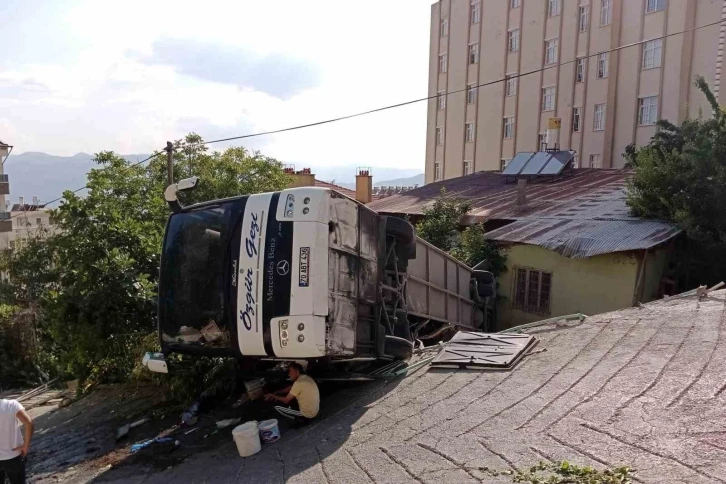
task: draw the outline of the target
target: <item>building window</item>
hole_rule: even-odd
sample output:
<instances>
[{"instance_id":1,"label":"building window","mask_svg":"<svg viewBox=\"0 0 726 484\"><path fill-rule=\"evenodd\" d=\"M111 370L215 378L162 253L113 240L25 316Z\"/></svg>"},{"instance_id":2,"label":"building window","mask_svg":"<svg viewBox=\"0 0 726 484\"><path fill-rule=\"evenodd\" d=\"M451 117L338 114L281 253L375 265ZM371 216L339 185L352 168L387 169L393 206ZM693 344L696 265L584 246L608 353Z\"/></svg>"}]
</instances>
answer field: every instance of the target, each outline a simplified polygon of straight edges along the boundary
<instances>
[{"instance_id":1,"label":"building window","mask_svg":"<svg viewBox=\"0 0 726 484\"><path fill-rule=\"evenodd\" d=\"M511 160L512 159L501 159L500 162L500 171L504 171L505 169L508 165Z\"/></svg>"},{"instance_id":2,"label":"building window","mask_svg":"<svg viewBox=\"0 0 726 484\"><path fill-rule=\"evenodd\" d=\"M470 161L464 161L463 170L463 172L464 176L472 174L472 162Z\"/></svg>"},{"instance_id":3,"label":"building window","mask_svg":"<svg viewBox=\"0 0 726 484\"><path fill-rule=\"evenodd\" d=\"M546 133L540 133L538 137L538 146L539 146L538 150L541 151L546 151L548 146L547 135Z\"/></svg>"},{"instance_id":4,"label":"building window","mask_svg":"<svg viewBox=\"0 0 726 484\"><path fill-rule=\"evenodd\" d=\"M560 1L558 0L548 0L548 17L552 17L557 16L560 14Z\"/></svg>"},{"instance_id":5,"label":"building window","mask_svg":"<svg viewBox=\"0 0 726 484\"><path fill-rule=\"evenodd\" d=\"M449 28L449 19L447 18L443 18L445 19L441 19L440 26L440 37L444 37L448 36Z\"/></svg>"},{"instance_id":6,"label":"building window","mask_svg":"<svg viewBox=\"0 0 726 484\"><path fill-rule=\"evenodd\" d=\"M510 9L514 9L520 7L520 0L510 0Z\"/></svg>"},{"instance_id":7,"label":"building window","mask_svg":"<svg viewBox=\"0 0 726 484\"><path fill-rule=\"evenodd\" d=\"M578 23L580 32L584 32L588 29L589 15L589 5L579 6L579 21Z\"/></svg>"},{"instance_id":8,"label":"building window","mask_svg":"<svg viewBox=\"0 0 726 484\"><path fill-rule=\"evenodd\" d=\"M469 64L477 64L479 61L479 45L478 43L474 43L469 45Z\"/></svg>"},{"instance_id":9,"label":"building window","mask_svg":"<svg viewBox=\"0 0 726 484\"><path fill-rule=\"evenodd\" d=\"M471 4L471 23L473 24L477 24L480 22L481 18L481 3L477 1Z\"/></svg>"},{"instance_id":10,"label":"building window","mask_svg":"<svg viewBox=\"0 0 726 484\"><path fill-rule=\"evenodd\" d=\"M437 93L437 106L438 110L442 110L446 108L446 93L445 91L441 91Z\"/></svg>"},{"instance_id":11,"label":"building window","mask_svg":"<svg viewBox=\"0 0 726 484\"><path fill-rule=\"evenodd\" d=\"M511 53L519 51L519 41L520 37L519 33L519 29L513 29L508 32L508 51Z\"/></svg>"},{"instance_id":12,"label":"building window","mask_svg":"<svg viewBox=\"0 0 726 484\"><path fill-rule=\"evenodd\" d=\"M517 91L517 73L513 74L509 74L505 76L506 80L506 84L505 91L506 96L515 96Z\"/></svg>"},{"instance_id":13,"label":"building window","mask_svg":"<svg viewBox=\"0 0 726 484\"><path fill-rule=\"evenodd\" d=\"M582 128L582 107L573 107L572 124L572 132L580 132Z\"/></svg>"},{"instance_id":14,"label":"building window","mask_svg":"<svg viewBox=\"0 0 726 484\"><path fill-rule=\"evenodd\" d=\"M580 167L580 159L578 154L573 155L572 168L577 169Z\"/></svg>"},{"instance_id":15,"label":"building window","mask_svg":"<svg viewBox=\"0 0 726 484\"><path fill-rule=\"evenodd\" d=\"M468 142L474 142L475 138L475 123L466 123L465 126L465 141Z\"/></svg>"},{"instance_id":16,"label":"building window","mask_svg":"<svg viewBox=\"0 0 726 484\"><path fill-rule=\"evenodd\" d=\"M658 40L647 41L643 46L643 51L642 68L645 69L656 68L661 66L662 39L656 39Z\"/></svg>"},{"instance_id":17,"label":"building window","mask_svg":"<svg viewBox=\"0 0 726 484\"><path fill-rule=\"evenodd\" d=\"M590 167L593 168L601 168L601 155L599 154L591 154L590 157Z\"/></svg>"},{"instance_id":18,"label":"building window","mask_svg":"<svg viewBox=\"0 0 726 484\"><path fill-rule=\"evenodd\" d=\"M542 112L554 110L555 102L555 87L547 87L542 89Z\"/></svg>"},{"instance_id":19,"label":"building window","mask_svg":"<svg viewBox=\"0 0 726 484\"><path fill-rule=\"evenodd\" d=\"M639 101L639 125L644 126L657 124L658 116L658 96L643 97Z\"/></svg>"},{"instance_id":20,"label":"building window","mask_svg":"<svg viewBox=\"0 0 726 484\"><path fill-rule=\"evenodd\" d=\"M612 21L612 0L602 0L601 10L600 15L600 25L605 26L610 25Z\"/></svg>"},{"instance_id":21,"label":"building window","mask_svg":"<svg viewBox=\"0 0 726 484\"><path fill-rule=\"evenodd\" d=\"M434 165L434 181L438 181L442 179L442 175L441 164L440 162L435 162Z\"/></svg>"},{"instance_id":22,"label":"building window","mask_svg":"<svg viewBox=\"0 0 726 484\"><path fill-rule=\"evenodd\" d=\"M586 58L578 58L576 62L576 82L581 83L585 81Z\"/></svg>"},{"instance_id":23,"label":"building window","mask_svg":"<svg viewBox=\"0 0 726 484\"><path fill-rule=\"evenodd\" d=\"M467 87L467 95L466 93L467 100L467 104L474 104L476 101L477 92L477 88L476 84L469 84Z\"/></svg>"},{"instance_id":24,"label":"building window","mask_svg":"<svg viewBox=\"0 0 726 484\"><path fill-rule=\"evenodd\" d=\"M553 64L557 62L557 55L558 39L553 39L545 42L545 64Z\"/></svg>"},{"instance_id":25,"label":"building window","mask_svg":"<svg viewBox=\"0 0 726 484\"><path fill-rule=\"evenodd\" d=\"M441 54L439 57L439 69L440 73L446 73L447 71L447 54Z\"/></svg>"},{"instance_id":26,"label":"building window","mask_svg":"<svg viewBox=\"0 0 726 484\"><path fill-rule=\"evenodd\" d=\"M594 108L594 113L593 130L598 131L604 130L605 124L605 104L596 104Z\"/></svg>"},{"instance_id":27,"label":"building window","mask_svg":"<svg viewBox=\"0 0 726 484\"><path fill-rule=\"evenodd\" d=\"M436 145L443 145L444 141L444 127L436 127Z\"/></svg>"},{"instance_id":28,"label":"building window","mask_svg":"<svg viewBox=\"0 0 726 484\"><path fill-rule=\"evenodd\" d=\"M36 225L39 226L42 224L42 219L40 218L36 218Z\"/></svg>"},{"instance_id":29,"label":"building window","mask_svg":"<svg viewBox=\"0 0 726 484\"><path fill-rule=\"evenodd\" d=\"M602 53L598 54L597 61L598 70L597 74L597 78L600 79L607 78L608 76L609 64L609 60L608 53Z\"/></svg>"},{"instance_id":30,"label":"building window","mask_svg":"<svg viewBox=\"0 0 726 484\"><path fill-rule=\"evenodd\" d=\"M646 13L649 13L661 10L664 10L666 7L666 0L647 0L646 3Z\"/></svg>"},{"instance_id":31,"label":"building window","mask_svg":"<svg viewBox=\"0 0 726 484\"><path fill-rule=\"evenodd\" d=\"M551 294L552 274L547 272L529 269L517 268L516 275L513 302L513 306L517 309L531 313L544 314L549 314L551 305L550 300Z\"/></svg>"},{"instance_id":32,"label":"building window","mask_svg":"<svg viewBox=\"0 0 726 484\"><path fill-rule=\"evenodd\" d=\"M515 117L504 117L504 139L510 139L514 137L515 123Z\"/></svg>"}]
</instances>

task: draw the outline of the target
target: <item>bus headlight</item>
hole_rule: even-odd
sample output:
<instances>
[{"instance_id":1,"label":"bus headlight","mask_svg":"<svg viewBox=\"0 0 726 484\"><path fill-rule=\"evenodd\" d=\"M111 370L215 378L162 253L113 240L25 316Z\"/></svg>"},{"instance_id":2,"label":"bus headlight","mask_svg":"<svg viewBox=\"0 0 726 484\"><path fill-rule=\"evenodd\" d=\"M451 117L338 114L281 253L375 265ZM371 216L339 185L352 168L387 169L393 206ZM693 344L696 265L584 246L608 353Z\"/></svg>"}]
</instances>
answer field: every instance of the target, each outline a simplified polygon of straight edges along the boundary
<instances>
[{"instance_id":1,"label":"bus headlight","mask_svg":"<svg viewBox=\"0 0 726 484\"><path fill-rule=\"evenodd\" d=\"M295 198L293 194L289 194L286 199L285 210L284 216L287 218L292 218L294 214L294 206Z\"/></svg>"}]
</instances>

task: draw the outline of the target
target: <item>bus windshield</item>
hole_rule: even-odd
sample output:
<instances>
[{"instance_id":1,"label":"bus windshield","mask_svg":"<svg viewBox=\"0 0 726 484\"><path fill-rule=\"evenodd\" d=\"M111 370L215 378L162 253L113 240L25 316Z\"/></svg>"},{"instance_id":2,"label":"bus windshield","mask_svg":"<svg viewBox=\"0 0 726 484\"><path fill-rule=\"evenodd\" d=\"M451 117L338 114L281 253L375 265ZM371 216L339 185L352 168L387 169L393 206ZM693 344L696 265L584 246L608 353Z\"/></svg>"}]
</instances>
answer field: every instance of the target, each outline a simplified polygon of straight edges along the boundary
<instances>
[{"instance_id":1,"label":"bus windshield","mask_svg":"<svg viewBox=\"0 0 726 484\"><path fill-rule=\"evenodd\" d=\"M232 233L240 212L237 204L232 201L173 215L169 221L163 249L159 289L159 312L162 340L167 344L213 348L231 348L230 325L228 321L225 282L231 273L226 268L230 259L231 242L234 238Z\"/></svg>"}]
</instances>

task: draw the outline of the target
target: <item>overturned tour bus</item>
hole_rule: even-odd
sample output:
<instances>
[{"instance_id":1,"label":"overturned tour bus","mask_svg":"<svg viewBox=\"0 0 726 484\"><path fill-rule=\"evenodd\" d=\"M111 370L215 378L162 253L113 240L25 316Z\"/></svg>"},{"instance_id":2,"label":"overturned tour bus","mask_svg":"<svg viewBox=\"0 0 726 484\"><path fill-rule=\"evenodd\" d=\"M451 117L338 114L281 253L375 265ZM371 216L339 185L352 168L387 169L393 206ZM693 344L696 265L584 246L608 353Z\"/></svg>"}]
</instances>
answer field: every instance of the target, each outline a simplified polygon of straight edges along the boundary
<instances>
[{"instance_id":1,"label":"overturned tour bus","mask_svg":"<svg viewBox=\"0 0 726 484\"><path fill-rule=\"evenodd\" d=\"M164 195L172 210L166 228L161 259L158 304L158 324L162 353L144 355L144 364L153 371L168 373L166 356L172 353L205 356L229 356L244 359L248 368L263 369L279 360L306 360L322 365L337 363L356 363L381 359L405 359L411 356L415 342L443 336L449 328L477 329L484 328L486 299L494 294L495 282L490 272L476 271L415 236L414 228L405 219L382 216L352 199L328 188L305 187L211 201L183 208L177 199L177 192L195 188L200 179L194 177L169 186Z\"/></svg>"}]
</instances>

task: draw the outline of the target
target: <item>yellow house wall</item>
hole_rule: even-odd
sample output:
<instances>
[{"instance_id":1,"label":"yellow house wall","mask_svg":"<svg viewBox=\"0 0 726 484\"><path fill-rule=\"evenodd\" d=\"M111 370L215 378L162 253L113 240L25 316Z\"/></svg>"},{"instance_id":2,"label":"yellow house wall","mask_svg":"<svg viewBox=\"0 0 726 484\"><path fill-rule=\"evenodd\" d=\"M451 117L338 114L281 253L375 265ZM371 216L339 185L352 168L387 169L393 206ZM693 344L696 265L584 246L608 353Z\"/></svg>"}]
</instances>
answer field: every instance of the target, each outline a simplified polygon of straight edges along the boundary
<instances>
[{"instance_id":1,"label":"yellow house wall","mask_svg":"<svg viewBox=\"0 0 726 484\"><path fill-rule=\"evenodd\" d=\"M632 306L635 287L638 271L638 260L634 254L624 253L607 254L584 259L573 259L562 256L555 252L537 246L527 245L514 245L509 248L507 255L507 263L508 271L499 277L499 308L498 325L500 329L557 316L580 312L586 314L592 315ZM550 272L552 276L551 295L551 310L549 315L527 313L513 308L515 274L518 267ZM646 274L654 274L646 279L645 290L651 292L654 284L658 284L662 270L655 276L659 266L654 263L646 266Z\"/></svg>"}]
</instances>

